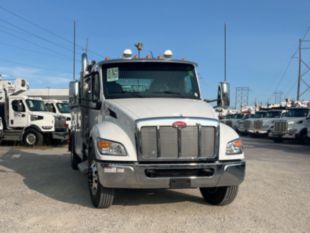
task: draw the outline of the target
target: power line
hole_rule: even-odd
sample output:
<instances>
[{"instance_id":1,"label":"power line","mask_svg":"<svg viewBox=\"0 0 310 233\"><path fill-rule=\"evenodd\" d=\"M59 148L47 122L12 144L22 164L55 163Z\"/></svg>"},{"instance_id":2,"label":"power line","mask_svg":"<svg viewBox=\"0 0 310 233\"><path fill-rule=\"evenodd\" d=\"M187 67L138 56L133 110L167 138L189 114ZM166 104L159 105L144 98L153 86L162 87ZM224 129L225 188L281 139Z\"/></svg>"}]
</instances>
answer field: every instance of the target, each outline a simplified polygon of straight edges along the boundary
<instances>
[{"instance_id":1,"label":"power line","mask_svg":"<svg viewBox=\"0 0 310 233\"><path fill-rule=\"evenodd\" d=\"M290 66L294 58L295 60L296 56L296 55L298 51L298 47L297 47L292 55L293 56L290 56L289 62L287 64L287 66L286 66L284 71L280 77L278 83L277 81L276 87L274 91L276 92L278 89L283 80L286 75L286 73L287 73ZM307 36L310 31L310 26L308 26L305 32L302 37L302 40L304 40ZM268 100L270 100L273 96L272 94Z\"/></svg>"},{"instance_id":2,"label":"power line","mask_svg":"<svg viewBox=\"0 0 310 233\"><path fill-rule=\"evenodd\" d=\"M40 25L17 13L4 7L0 5L0 9L5 12L18 18L35 27L39 28L39 29L48 33L58 38L59 39L68 43L71 45L73 44L73 41L71 41L60 35L47 28ZM88 49L89 52L101 58L102 56L102 55L94 51ZM84 49L84 47L78 44L75 44L82 49Z\"/></svg>"},{"instance_id":3,"label":"power line","mask_svg":"<svg viewBox=\"0 0 310 233\"><path fill-rule=\"evenodd\" d=\"M48 47L43 46L34 42L31 40L29 40L16 34L6 30L2 28L0 28L0 32L4 32L3 33L12 37L19 40L26 42L35 46L39 48L43 49L52 53L56 55L60 56L64 58L71 59L71 57L62 53L55 51L55 50Z\"/></svg>"},{"instance_id":4,"label":"power line","mask_svg":"<svg viewBox=\"0 0 310 233\"><path fill-rule=\"evenodd\" d=\"M0 21L3 21L1 22L8 24L6 25L10 25L10 26L19 30L22 32L27 33L27 34L37 38L43 41L60 48L65 49L71 52L72 50L67 47L61 45L52 41L41 36L24 29L10 22L8 22L8 21L1 18L0 17Z\"/></svg>"}]
</instances>

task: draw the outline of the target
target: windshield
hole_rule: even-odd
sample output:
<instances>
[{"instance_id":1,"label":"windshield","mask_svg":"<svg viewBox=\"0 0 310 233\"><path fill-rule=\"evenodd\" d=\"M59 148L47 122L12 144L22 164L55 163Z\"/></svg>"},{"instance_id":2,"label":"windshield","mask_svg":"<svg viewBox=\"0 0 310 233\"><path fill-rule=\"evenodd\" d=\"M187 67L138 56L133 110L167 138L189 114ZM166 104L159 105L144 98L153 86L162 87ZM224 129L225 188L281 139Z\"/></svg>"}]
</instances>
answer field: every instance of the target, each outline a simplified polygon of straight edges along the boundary
<instances>
[{"instance_id":1,"label":"windshield","mask_svg":"<svg viewBox=\"0 0 310 233\"><path fill-rule=\"evenodd\" d=\"M253 118L264 118L266 116L267 112L256 112L253 116Z\"/></svg>"},{"instance_id":2,"label":"windshield","mask_svg":"<svg viewBox=\"0 0 310 233\"><path fill-rule=\"evenodd\" d=\"M42 100L27 99L26 102L27 105L30 111L46 111L46 109L44 104Z\"/></svg>"},{"instance_id":3,"label":"windshield","mask_svg":"<svg viewBox=\"0 0 310 233\"><path fill-rule=\"evenodd\" d=\"M124 63L104 65L102 68L105 98L109 99L118 98L152 97L169 97L184 98L199 99L200 97L194 66L189 64L167 63L156 62L152 63L140 63Z\"/></svg>"},{"instance_id":4,"label":"windshield","mask_svg":"<svg viewBox=\"0 0 310 233\"><path fill-rule=\"evenodd\" d=\"M266 118L279 118L281 115L281 111L269 111L268 113L267 111Z\"/></svg>"},{"instance_id":5,"label":"windshield","mask_svg":"<svg viewBox=\"0 0 310 233\"><path fill-rule=\"evenodd\" d=\"M70 113L70 108L68 103L56 103L56 105L60 113Z\"/></svg>"},{"instance_id":6,"label":"windshield","mask_svg":"<svg viewBox=\"0 0 310 233\"><path fill-rule=\"evenodd\" d=\"M285 117L307 117L309 112L309 109L290 109L285 115Z\"/></svg>"}]
</instances>

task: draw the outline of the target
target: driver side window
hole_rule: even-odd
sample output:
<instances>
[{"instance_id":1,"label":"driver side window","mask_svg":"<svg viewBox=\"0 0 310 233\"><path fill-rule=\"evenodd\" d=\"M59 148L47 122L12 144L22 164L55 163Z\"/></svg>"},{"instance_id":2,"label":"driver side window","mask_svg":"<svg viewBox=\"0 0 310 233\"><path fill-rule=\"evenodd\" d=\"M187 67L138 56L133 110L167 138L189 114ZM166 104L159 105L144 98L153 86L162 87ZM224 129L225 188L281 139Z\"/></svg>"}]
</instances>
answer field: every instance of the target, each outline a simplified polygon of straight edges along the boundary
<instances>
[{"instance_id":1,"label":"driver side window","mask_svg":"<svg viewBox=\"0 0 310 233\"><path fill-rule=\"evenodd\" d=\"M25 112L25 107L22 101L23 100L16 100L12 101L12 109L16 112Z\"/></svg>"}]
</instances>

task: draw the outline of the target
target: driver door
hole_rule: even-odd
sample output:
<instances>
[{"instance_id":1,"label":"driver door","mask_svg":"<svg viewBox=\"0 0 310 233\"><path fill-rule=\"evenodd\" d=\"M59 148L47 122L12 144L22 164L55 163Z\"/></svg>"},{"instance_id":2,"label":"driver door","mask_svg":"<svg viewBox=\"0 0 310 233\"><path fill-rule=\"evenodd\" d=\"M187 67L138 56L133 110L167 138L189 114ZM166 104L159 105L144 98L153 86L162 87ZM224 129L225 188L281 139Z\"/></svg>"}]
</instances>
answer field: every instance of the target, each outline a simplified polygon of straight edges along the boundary
<instances>
[{"instance_id":1,"label":"driver door","mask_svg":"<svg viewBox=\"0 0 310 233\"><path fill-rule=\"evenodd\" d=\"M13 128L19 128L27 126L28 120L27 118L25 105L22 100L10 100L9 115L9 126Z\"/></svg>"}]
</instances>

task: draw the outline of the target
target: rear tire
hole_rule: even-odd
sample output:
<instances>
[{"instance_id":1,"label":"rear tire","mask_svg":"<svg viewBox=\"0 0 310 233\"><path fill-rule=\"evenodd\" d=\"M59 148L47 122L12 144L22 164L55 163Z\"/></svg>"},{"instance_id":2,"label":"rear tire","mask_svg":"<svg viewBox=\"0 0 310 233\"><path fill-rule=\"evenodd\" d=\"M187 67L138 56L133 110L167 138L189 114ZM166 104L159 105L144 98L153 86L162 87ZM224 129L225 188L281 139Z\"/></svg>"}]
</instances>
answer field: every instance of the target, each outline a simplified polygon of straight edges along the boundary
<instances>
[{"instance_id":1,"label":"rear tire","mask_svg":"<svg viewBox=\"0 0 310 233\"><path fill-rule=\"evenodd\" d=\"M24 133L23 140L24 144L27 146L35 146L39 145L39 146L43 144L43 137L42 133L37 131L38 130L33 129L29 129Z\"/></svg>"},{"instance_id":2,"label":"rear tire","mask_svg":"<svg viewBox=\"0 0 310 233\"><path fill-rule=\"evenodd\" d=\"M238 186L226 186L228 187L224 187L204 188L200 188L200 191L205 201L210 204L215 205L220 205L222 206L227 205L233 202L236 197L238 193Z\"/></svg>"},{"instance_id":3,"label":"rear tire","mask_svg":"<svg viewBox=\"0 0 310 233\"><path fill-rule=\"evenodd\" d=\"M75 152L75 148L74 148L75 146L74 141L71 141L71 152L70 150L71 154L70 152L71 162L71 166L73 170L78 170L78 164L81 163L82 160L81 159ZM74 138L70 139L73 140L73 139Z\"/></svg>"},{"instance_id":4,"label":"rear tire","mask_svg":"<svg viewBox=\"0 0 310 233\"><path fill-rule=\"evenodd\" d=\"M110 188L106 188L101 185L98 174L97 165L96 161L94 159L95 157L94 152L92 148L90 148L89 151L89 159L88 178L89 190L91 198L92 204L97 208L108 208L113 204L114 198L114 193L115 193L114 189Z\"/></svg>"}]
</instances>

